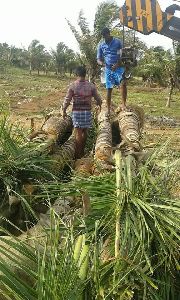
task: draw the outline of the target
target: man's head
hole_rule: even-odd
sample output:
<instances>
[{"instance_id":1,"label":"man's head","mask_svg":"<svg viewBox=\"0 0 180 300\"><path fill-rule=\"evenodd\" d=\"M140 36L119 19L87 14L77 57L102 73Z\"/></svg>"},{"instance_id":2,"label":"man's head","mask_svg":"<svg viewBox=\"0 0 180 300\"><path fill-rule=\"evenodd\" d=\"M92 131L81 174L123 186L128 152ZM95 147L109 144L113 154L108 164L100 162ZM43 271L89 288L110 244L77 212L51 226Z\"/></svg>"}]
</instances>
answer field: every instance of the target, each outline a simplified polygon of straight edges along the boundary
<instances>
[{"instance_id":1,"label":"man's head","mask_svg":"<svg viewBox=\"0 0 180 300\"><path fill-rule=\"evenodd\" d=\"M109 28L105 27L101 32L101 34L105 40L107 42L111 40L112 38L110 34L110 32Z\"/></svg>"},{"instance_id":2,"label":"man's head","mask_svg":"<svg viewBox=\"0 0 180 300\"><path fill-rule=\"evenodd\" d=\"M78 66L75 70L75 74L79 77L85 78L86 74L86 68L83 66Z\"/></svg>"}]
</instances>

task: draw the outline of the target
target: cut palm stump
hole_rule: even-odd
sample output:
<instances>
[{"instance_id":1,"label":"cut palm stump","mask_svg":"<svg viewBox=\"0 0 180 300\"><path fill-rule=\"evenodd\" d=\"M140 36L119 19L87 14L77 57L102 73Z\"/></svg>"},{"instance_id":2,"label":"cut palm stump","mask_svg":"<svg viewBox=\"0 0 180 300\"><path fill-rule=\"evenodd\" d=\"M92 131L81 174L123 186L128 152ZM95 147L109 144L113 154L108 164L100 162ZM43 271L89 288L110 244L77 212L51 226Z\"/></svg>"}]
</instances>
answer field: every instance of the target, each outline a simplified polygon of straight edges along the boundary
<instances>
[{"instance_id":1,"label":"cut palm stump","mask_svg":"<svg viewBox=\"0 0 180 300\"><path fill-rule=\"evenodd\" d=\"M77 175L85 176L89 176L93 174L94 168L94 159L91 157L83 157L83 158L76 160L75 165L75 173L79 174Z\"/></svg>"}]
</instances>

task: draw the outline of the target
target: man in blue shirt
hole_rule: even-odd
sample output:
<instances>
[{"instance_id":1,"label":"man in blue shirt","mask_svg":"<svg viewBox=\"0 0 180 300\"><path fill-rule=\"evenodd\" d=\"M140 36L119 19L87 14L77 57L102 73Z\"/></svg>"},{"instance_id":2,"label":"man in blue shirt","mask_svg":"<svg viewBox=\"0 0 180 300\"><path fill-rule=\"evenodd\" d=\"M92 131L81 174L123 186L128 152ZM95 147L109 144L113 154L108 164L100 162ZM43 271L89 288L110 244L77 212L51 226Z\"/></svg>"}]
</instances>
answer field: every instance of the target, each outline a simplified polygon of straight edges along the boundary
<instances>
[{"instance_id":1,"label":"man in blue shirt","mask_svg":"<svg viewBox=\"0 0 180 300\"><path fill-rule=\"evenodd\" d=\"M120 89L120 83L122 83L121 85L122 103L121 108L123 111L126 107L127 90L126 86L126 82L124 78L124 74L125 70L121 65L122 45L120 40L110 35L110 31L107 27L102 30L102 35L104 39L104 41L100 44L99 45L97 51L97 61L99 65L104 66L105 66L105 79L106 83L107 95L106 101L107 101L108 114L111 114L110 113L112 90L115 85L119 87Z\"/></svg>"}]
</instances>

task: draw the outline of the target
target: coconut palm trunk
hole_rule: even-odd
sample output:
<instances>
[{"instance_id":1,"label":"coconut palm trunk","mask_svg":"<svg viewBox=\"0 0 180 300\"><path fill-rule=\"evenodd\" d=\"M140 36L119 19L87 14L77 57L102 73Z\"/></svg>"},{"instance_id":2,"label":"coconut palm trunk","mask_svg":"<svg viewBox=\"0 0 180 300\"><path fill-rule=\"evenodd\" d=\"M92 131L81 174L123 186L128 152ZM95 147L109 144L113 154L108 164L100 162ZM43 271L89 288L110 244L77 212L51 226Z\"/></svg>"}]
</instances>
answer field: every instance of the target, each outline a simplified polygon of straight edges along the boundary
<instances>
[{"instance_id":1,"label":"coconut palm trunk","mask_svg":"<svg viewBox=\"0 0 180 300\"><path fill-rule=\"evenodd\" d=\"M141 131L143 124L143 110L140 108L136 106L132 106L126 111L121 111L119 114L118 118L121 135L122 141L120 145L120 149L121 149L123 155L127 155L135 152L139 152L141 148L140 141Z\"/></svg>"},{"instance_id":2,"label":"coconut palm trunk","mask_svg":"<svg viewBox=\"0 0 180 300\"><path fill-rule=\"evenodd\" d=\"M32 157L36 158L40 160L42 155L47 157L48 163L46 169L48 173L54 175L59 176L66 165L74 166L73 165L75 157L75 139L74 135L70 135L72 136L61 146L60 146L55 143L53 138L48 138L45 142L41 142L34 150L27 152L26 157L29 161ZM14 210L19 210L18 205L16 207L16 203L20 198L14 194L9 196L7 196L5 201L3 205L1 205L0 221L0 225L5 224L4 218L12 221L14 214ZM32 182L28 179L28 185L33 189L33 177ZM25 186L22 180L21 185L23 195ZM29 195L34 194L30 192L25 193ZM24 182L26 183L26 179L23 177Z\"/></svg>"},{"instance_id":3,"label":"coconut palm trunk","mask_svg":"<svg viewBox=\"0 0 180 300\"><path fill-rule=\"evenodd\" d=\"M107 116L107 110L106 108L102 108L102 110L98 117L99 126L97 140L96 139L95 149L95 153L94 157L97 166L95 172L97 171L98 167L103 168L101 169L107 170L112 168L112 132L111 125L110 121Z\"/></svg>"},{"instance_id":4,"label":"coconut palm trunk","mask_svg":"<svg viewBox=\"0 0 180 300\"><path fill-rule=\"evenodd\" d=\"M64 136L67 133L71 133L72 131L72 120L70 116L68 116L65 120L60 117L56 116L52 116L46 121L42 127L42 131L48 135L49 136L53 137L57 142L61 142L61 140Z\"/></svg>"},{"instance_id":5,"label":"coconut palm trunk","mask_svg":"<svg viewBox=\"0 0 180 300\"><path fill-rule=\"evenodd\" d=\"M57 150L57 145L61 145L65 142L66 142L72 132L72 121L71 117L67 117L64 121L61 117L54 116L52 116L46 120L41 129L37 131L33 131L29 136L29 140L32 141L38 141L38 142L42 140L42 142L37 149L37 152L42 153L53 153Z\"/></svg>"},{"instance_id":6,"label":"coconut palm trunk","mask_svg":"<svg viewBox=\"0 0 180 300\"><path fill-rule=\"evenodd\" d=\"M50 155L50 159L52 159L52 164L51 166L53 174L59 174L65 166L66 165L72 165L75 159L75 148L76 144L74 134L68 139L68 141L64 143L64 145L57 149L54 153Z\"/></svg>"},{"instance_id":7,"label":"coconut palm trunk","mask_svg":"<svg viewBox=\"0 0 180 300\"><path fill-rule=\"evenodd\" d=\"M170 85L169 94L166 104L166 107L170 108L172 98L173 90L175 86L175 82L173 77L171 73L170 75L170 80L169 81Z\"/></svg>"}]
</instances>

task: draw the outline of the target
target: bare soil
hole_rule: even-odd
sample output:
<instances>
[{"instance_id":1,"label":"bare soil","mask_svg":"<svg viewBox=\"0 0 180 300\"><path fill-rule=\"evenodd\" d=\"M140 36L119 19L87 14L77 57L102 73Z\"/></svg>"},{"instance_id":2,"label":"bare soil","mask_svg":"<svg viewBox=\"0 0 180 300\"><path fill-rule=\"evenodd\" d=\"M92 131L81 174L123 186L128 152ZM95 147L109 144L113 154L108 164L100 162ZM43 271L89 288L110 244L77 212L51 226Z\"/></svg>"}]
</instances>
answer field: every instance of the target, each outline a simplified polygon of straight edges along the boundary
<instances>
[{"instance_id":1,"label":"bare soil","mask_svg":"<svg viewBox=\"0 0 180 300\"><path fill-rule=\"evenodd\" d=\"M58 91L50 93L46 96L40 97L35 97L28 101L24 100L20 101L18 97L13 99L10 105L10 109L11 113L10 115L10 119L13 124L18 124L26 129L30 129L31 125L31 118L35 119L34 120L35 126L35 130L40 128L44 122L46 114L54 110L56 111L61 110L61 106L65 95L65 91ZM180 151L180 130L175 127L171 128L171 126L167 127L168 126L158 126L160 125L155 123L151 124L147 121L144 128L143 137L144 135L143 142L147 145L151 143L157 143L166 141L168 138L172 138L171 145L172 149L176 149L176 150Z\"/></svg>"},{"instance_id":2,"label":"bare soil","mask_svg":"<svg viewBox=\"0 0 180 300\"><path fill-rule=\"evenodd\" d=\"M41 126L44 122L45 117L50 111L55 110L60 110L65 93L61 92L52 93L46 96L42 97L36 97L34 98L30 101L24 101L20 102L19 99L13 99L13 101L11 105L10 106L10 118L9 116L10 121L14 124L19 124L19 125L28 129L31 125L31 119L34 118L35 128L35 130L40 128Z\"/></svg>"}]
</instances>

